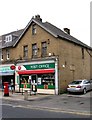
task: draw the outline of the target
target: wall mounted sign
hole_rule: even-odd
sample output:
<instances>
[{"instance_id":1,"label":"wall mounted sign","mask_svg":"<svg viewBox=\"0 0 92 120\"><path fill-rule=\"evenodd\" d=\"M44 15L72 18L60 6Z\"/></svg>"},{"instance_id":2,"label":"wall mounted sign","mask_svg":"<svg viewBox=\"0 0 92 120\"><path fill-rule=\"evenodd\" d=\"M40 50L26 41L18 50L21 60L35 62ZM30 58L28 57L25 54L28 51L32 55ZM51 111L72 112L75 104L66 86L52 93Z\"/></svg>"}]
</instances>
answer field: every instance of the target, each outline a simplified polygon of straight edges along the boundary
<instances>
[{"instance_id":1,"label":"wall mounted sign","mask_svg":"<svg viewBox=\"0 0 92 120\"><path fill-rule=\"evenodd\" d=\"M27 69L25 70L30 70L43 69L50 69L55 68L55 63L44 63L42 64L35 64L25 65L23 66Z\"/></svg>"},{"instance_id":2,"label":"wall mounted sign","mask_svg":"<svg viewBox=\"0 0 92 120\"><path fill-rule=\"evenodd\" d=\"M13 75L14 74L14 70L11 69L10 66L1 66L0 69L0 75Z\"/></svg>"}]
</instances>

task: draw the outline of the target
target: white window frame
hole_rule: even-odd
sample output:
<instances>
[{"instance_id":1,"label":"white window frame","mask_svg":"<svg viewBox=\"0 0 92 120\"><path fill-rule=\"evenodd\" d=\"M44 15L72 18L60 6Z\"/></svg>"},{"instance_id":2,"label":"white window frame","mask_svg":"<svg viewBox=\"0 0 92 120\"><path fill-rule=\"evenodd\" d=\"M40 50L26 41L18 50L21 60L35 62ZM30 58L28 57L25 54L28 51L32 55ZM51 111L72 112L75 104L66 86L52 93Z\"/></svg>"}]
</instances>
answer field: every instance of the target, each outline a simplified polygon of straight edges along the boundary
<instances>
[{"instance_id":1,"label":"white window frame","mask_svg":"<svg viewBox=\"0 0 92 120\"><path fill-rule=\"evenodd\" d=\"M5 36L5 42L8 43L6 42L11 42L12 40L12 35L9 35Z\"/></svg>"}]
</instances>

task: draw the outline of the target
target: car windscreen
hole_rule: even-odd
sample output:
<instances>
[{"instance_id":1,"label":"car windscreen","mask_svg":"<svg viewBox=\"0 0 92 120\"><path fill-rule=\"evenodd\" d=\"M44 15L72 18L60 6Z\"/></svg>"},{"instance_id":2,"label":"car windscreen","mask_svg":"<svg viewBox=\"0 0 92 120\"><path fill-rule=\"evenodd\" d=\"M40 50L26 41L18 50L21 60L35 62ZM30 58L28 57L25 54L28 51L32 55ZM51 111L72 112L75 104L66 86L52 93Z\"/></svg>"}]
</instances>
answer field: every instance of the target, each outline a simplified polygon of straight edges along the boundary
<instances>
[{"instance_id":1,"label":"car windscreen","mask_svg":"<svg viewBox=\"0 0 92 120\"><path fill-rule=\"evenodd\" d=\"M79 84L83 81L72 81L74 82L70 83L71 84Z\"/></svg>"}]
</instances>

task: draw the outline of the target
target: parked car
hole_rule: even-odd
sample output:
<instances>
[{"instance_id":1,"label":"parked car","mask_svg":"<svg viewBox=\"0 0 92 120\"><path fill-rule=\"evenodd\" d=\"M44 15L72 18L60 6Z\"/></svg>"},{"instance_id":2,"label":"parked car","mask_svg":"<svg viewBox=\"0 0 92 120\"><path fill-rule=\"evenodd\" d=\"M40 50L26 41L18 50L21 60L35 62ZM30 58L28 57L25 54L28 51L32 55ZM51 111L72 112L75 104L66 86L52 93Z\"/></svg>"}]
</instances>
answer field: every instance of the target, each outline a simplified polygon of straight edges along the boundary
<instances>
[{"instance_id":1,"label":"parked car","mask_svg":"<svg viewBox=\"0 0 92 120\"><path fill-rule=\"evenodd\" d=\"M86 92L92 89L92 80L88 80L84 79L85 80L75 80L69 84L68 83L67 91L70 92L81 92L85 94Z\"/></svg>"}]
</instances>

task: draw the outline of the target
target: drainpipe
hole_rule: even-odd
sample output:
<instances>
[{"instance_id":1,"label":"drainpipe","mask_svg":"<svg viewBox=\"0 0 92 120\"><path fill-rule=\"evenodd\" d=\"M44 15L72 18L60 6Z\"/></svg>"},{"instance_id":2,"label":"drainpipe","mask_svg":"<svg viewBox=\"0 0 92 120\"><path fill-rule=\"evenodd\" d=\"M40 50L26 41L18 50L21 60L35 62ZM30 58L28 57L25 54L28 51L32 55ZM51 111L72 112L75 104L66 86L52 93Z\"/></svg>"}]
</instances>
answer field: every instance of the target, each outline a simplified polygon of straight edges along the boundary
<instances>
[{"instance_id":1,"label":"drainpipe","mask_svg":"<svg viewBox=\"0 0 92 120\"><path fill-rule=\"evenodd\" d=\"M58 95L58 59L56 57L55 66L55 94Z\"/></svg>"}]
</instances>

